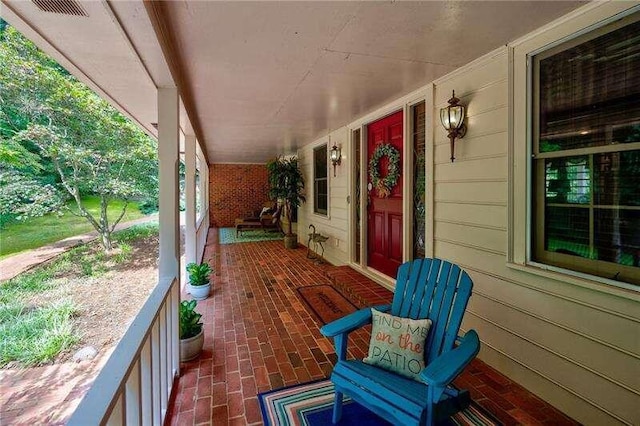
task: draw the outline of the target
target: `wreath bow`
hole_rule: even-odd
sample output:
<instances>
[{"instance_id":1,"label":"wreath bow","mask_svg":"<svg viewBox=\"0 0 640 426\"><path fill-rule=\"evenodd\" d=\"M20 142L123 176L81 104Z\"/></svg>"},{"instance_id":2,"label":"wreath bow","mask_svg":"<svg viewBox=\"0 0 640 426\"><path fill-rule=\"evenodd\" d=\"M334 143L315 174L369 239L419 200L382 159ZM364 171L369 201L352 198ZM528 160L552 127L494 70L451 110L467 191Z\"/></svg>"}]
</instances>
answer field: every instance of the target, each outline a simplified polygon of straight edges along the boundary
<instances>
[{"instance_id":1,"label":"wreath bow","mask_svg":"<svg viewBox=\"0 0 640 426\"><path fill-rule=\"evenodd\" d=\"M372 185L376 190L380 198L385 198L389 196L393 188L397 185L400 173L400 154L399 150L389 143L385 143L378 146L373 153L369 163L369 175ZM387 175L383 178L380 177L379 165L380 159L386 156L388 158Z\"/></svg>"}]
</instances>

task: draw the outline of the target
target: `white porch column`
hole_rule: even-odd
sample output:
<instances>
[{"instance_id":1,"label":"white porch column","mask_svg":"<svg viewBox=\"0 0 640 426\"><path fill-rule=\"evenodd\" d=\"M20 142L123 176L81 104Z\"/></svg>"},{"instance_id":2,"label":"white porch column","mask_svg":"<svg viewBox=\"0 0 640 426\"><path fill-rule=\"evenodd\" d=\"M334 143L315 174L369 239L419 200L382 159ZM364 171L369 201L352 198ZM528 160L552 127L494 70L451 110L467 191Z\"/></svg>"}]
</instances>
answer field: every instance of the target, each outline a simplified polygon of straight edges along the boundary
<instances>
[{"instance_id":1,"label":"white porch column","mask_svg":"<svg viewBox=\"0 0 640 426\"><path fill-rule=\"evenodd\" d=\"M170 279L177 277L179 279L180 240L179 227L179 112L178 92L176 88L158 88L158 146L159 168L159 236L160 240L159 255L159 276L161 280L165 278Z\"/></svg>"},{"instance_id":2,"label":"white porch column","mask_svg":"<svg viewBox=\"0 0 640 426\"><path fill-rule=\"evenodd\" d=\"M208 217L209 211L209 166L206 162L204 155L201 162L202 165L201 168L202 191L201 192L202 207Z\"/></svg>"},{"instance_id":3,"label":"white porch column","mask_svg":"<svg viewBox=\"0 0 640 426\"><path fill-rule=\"evenodd\" d=\"M186 264L193 262L197 262L197 253L196 218L196 185L195 181L196 163L196 138L192 135L185 135L185 199L186 203L185 220L185 258Z\"/></svg>"}]
</instances>

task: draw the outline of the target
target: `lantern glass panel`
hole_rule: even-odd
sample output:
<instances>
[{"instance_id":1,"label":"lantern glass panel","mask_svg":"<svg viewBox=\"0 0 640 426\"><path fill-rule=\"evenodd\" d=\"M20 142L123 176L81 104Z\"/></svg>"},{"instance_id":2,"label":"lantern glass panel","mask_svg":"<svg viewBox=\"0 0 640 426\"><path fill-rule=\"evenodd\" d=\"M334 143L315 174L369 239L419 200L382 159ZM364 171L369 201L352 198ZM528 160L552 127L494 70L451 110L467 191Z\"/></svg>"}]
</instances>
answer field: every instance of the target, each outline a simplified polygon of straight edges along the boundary
<instances>
[{"instance_id":1,"label":"lantern glass panel","mask_svg":"<svg viewBox=\"0 0 640 426\"><path fill-rule=\"evenodd\" d=\"M339 160L340 156L340 150L336 147L334 146L331 151L330 154L330 158L332 162L336 162Z\"/></svg>"},{"instance_id":2,"label":"lantern glass panel","mask_svg":"<svg viewBox=\"0 0 640 426\"><path fill-rule=\"evenodd\" d=\"M453 106L451 107L450 108L450 127L455 129L459 129L462 124L463 119L464 115L464 110L465 110L463 106Z\"/></svg>"},{"instance_id":3,"label":"lantern glass panel","mask_svg":"<svg viewBox=\"0 0 640 426\"><path fill-rule=\"evenodd\" d=\"M445 107L440 110L440 116L441 122L446 131L451 129L451 124L449 111L449 107Z\"/></svg>"}]
</instances>

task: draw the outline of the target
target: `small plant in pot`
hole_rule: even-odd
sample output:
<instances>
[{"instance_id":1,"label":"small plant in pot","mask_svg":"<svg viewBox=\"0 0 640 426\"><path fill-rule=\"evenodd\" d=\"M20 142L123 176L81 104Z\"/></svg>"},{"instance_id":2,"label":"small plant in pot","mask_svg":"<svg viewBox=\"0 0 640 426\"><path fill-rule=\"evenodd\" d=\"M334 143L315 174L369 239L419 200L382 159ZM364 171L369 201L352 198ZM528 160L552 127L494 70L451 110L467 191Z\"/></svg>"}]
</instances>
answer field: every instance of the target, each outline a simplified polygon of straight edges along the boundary
<instances>
[{"instance_id":1,"label":"small plant in pot","mask_svg":"<svg viewBox=\"0 0 640 426\"><path fill-rule=\"evenodd\" d=\"M199 300L204 300L209 296L210 290L210 275L213 271L209 264L205 263L190 263L185 267L189 276L189 282L187 286L187 289L194 299Z\"/></svg>"},{"instance_id":2,"label":"small plant in pot","mask_svg":"<svg viewBox=\"0 0 640 426\"><path fill-rule=\"evenodd\" d=\"M200 353L202 349L204 341L203 324L200 320L202 315L194 310L197 304L197 300L181 301L180 308L180 361L183 362L195 359Z\"/></svg>"}]
</instances>

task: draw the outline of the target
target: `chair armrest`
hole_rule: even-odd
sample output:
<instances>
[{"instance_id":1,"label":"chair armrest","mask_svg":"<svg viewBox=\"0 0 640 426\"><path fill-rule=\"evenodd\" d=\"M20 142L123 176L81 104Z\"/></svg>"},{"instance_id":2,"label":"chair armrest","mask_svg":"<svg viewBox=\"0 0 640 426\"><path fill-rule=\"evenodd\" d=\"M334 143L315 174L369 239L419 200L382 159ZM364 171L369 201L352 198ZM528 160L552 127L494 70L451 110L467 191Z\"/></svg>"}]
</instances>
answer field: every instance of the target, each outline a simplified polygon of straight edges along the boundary
<instances>
[{"instance_id":1,"label":"chair armrest","mask_svg":"<svg viewBox=\"0 0 640 426\"><path fill-rule=\"evenodd\" d=\"M428 365L420 374L420 378L429 385L440 387L444 387L450 384L475 357L478 353L480 348L480 342L477 333L473 330L469 330L462 339L461 344L452 350L442 354Z\"/></svg>"},{"instance_id":2,"label":"chair armrest","mask_svg":"<svg viewBox=\"0 0 640 426\"><path fill-rule=\"evenodd\" d=\"M347 333L370 323L371 319L371 308L364 308L323 326L320 331L325 337L334 337L341 334ZM373 308L383 312L390 310L391 305L380 305Z\"/></svg>"}]
</instances>

